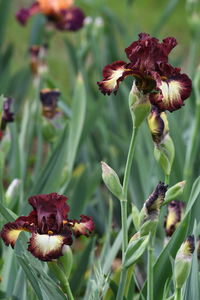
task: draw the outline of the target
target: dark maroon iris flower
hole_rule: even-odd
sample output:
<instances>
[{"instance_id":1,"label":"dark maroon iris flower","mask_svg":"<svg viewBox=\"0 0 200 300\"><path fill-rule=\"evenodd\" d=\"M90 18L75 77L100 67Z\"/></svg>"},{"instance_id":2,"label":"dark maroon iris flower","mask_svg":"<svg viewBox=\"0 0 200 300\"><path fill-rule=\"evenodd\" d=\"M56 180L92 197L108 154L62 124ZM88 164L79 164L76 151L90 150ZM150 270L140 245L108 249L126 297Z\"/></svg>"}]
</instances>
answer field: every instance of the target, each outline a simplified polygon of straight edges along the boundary
<instances>
[{"instance_id":1,"label":"dark maroon iris flower","mask_svg":"<svg viewBox=\"0 0 200 300\"><path fill-rule=\"evenodd\" d=\"M44 14L46 17L48 22L52 23L56 28L60 30L75 31L80 29L83 25L85 16L81 9L73 5L74 0L37 0L28 8L22 8L17 12L16 17L19 22L23 25L25 25L30 17L39 13Z\"/></svg>"},{"instance_id":2,"label":"dark maroon iris flower","mask_svg":"<svg viewBox=\"0 0 200 300\"><path fill-rule=\"evenodd\" d=\"M93 221L90 217L82 215L80 221L67 219L67 215L70 209L66 202L67 198L65 196L54 193L49 194L43 194L35 196L29 198L29 204L33 207L33 211L27 216L21 216L14 222L10 222L4 225L1 233L1 237L7 246L9 245L14 246L21 231L26 231L32 234L29 241L28 250L36 257L43 261L50 261L57 258L62 255L63 245L71 245L73 242L72 234L76 237L82 235L88 236L94 229L94 225Z\"/></svg>"},{"instance_id":3,"label":"dark maroon iris flower","mask_svg":"<svg viewBox=\"0 0 200 300\"><path fill-rule=\"evenodd\" d=\"M192 82L186 74L181 74L180 69L174 67L168 63L168 56L171 51L177 44L176 38L170 37L166 38L160 43L158 39L150 37L150 35L145 33L140 33L138 41L133 42L129 47L125 49L126 54L130 62L118 61L108 65L103 70L103 81L98 82L99 88L103 94L111 94L113 91L116 95L120 82L130 75L135 78L137 88L144 94L149 94L149 101L161 111L169 110L171 112L180 108L184 105L184 101L190 96L192 88Z\"/></svg>"},{"instance_id":4,"label":"dark maroon iris flower","mask_svg":"<svg viewBox=\"0 0 200 300\"><path fill-rule=\"evenodd\" d=\"M185 204L183 202L173 200L175 201L170 202L168 206L167 216L166 216L164 225L166 234L166 236L170 237L173 234L180 223L183 217L185 208Z\"/></svg>"}]
</instances>

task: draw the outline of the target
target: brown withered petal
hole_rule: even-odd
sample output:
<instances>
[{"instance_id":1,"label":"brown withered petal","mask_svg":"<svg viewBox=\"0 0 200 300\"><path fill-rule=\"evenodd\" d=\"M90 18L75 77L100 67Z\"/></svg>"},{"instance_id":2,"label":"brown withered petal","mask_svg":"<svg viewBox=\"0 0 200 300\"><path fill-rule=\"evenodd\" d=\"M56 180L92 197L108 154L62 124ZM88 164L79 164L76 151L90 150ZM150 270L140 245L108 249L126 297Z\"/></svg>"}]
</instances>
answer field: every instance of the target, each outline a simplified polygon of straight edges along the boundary
<instances>
[{"instance_id":1,"label":"brown withered petal","mask_svg":"<svg viewBox=\"0 0 200 300\"><path fill-rule=\"evenodd\" d=\"M58 110L57 105L58 99L60 95L60 93L58 90L44 89L40 91L40 98L42 105L43 115L48 118L51 119L57 114Z\"/></svg>"},{"instance_id":2,"label":"brown withered petal","mask_svg":"<svg viewBox=\"0 0 200 300\"><path fill-rule=\"evenodd\" d=\"M81 217L80 221L74 220L72 222L72 229L75 236L77 237L81 235L89 236L89 235L94 229L94 223L92 219L92 218L89 217L84 215L81 215Z\"/></svg>"},{"instance_id":3,"label":"brown withered petal","mask_svg":"<svg viewBox=\"0 0 200 300\"><path fill-rule=\"evenodd\" d=\"M34 256L43 261L50 261L53 259L57 259L58 257L63 255L62 253L62 249L64 245L71 245L73 241L72 238L70 230L69 229L65 231L65 235L57 234L59 235L47 234L43 234L33 233L32 236L29 241L28 251L30 251Z\"/></svg>"},{"instance_id":4,"label":"brown withered petal","mask_svg":"<svg viewBox=\"0 0 200 300\"><path fill-rule=\"evenodd\" d=\"M183 202L174 200L175 201L170 202L168 206L168 210L167 215L165 219L164 227L165 227L166 236L172 236L172 235L180 223L183 216L185 205Z\"/></svg>"},{"instance_id":5,"label":"brown withered petal","mask_svg":"<svg viewBox=\"0 0 200 300\"><path fill-rule=\"evenodd\" d=\"M156 188L146 201L145 204L146 211L148 216L153 219L155 216L156 218L158 214L161 206L164 200L166 191L167 191L168 186L161 182L156 186Z\"/></svg>"},{"instance_id":6,"label":"brown withered petal","mask_svg":"<svg viewBox=\"0 0 200 300\"><path fill-rule=\"evenodd\" d=\"M192 83L188 76L185 74L178 74L174 76L162 81L157 91L150 94L150 98L149 98L151 103L156 106L162 111L168 110L168 111L172 112L181 108L184 104L184 100L185 100L190 96L192 88Z\"/></svg>"}]
</instances>

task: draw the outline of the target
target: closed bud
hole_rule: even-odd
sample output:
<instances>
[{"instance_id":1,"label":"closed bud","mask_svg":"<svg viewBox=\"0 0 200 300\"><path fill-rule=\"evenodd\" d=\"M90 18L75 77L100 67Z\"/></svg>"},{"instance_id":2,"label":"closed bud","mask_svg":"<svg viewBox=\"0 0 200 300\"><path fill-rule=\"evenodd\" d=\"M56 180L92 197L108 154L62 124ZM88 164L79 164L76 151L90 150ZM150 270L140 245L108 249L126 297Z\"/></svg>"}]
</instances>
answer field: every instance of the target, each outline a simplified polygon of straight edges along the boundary
<instances>
[{"instance_id":1,"label":"closed bud","mask_svg":"<svg viewBox=\"0 0 200 300\"><path fill-rule=\"evenodd\" d=\"M174 268L175 274L175 284L177 289L181 289L183 285L186 281L189 275L192 262L192 255L194 251L195 247L194 246L194 236L188 236L188 237L183 243L177 253L175 260L175 270Z\"/></svg>"},{"instance_id":2,"label":"closed bud","mask_svg":"<svg viewBox=\"0 0 200 300\"><path fill-rule=\"evenodd\" d=\"M158 145L155 146L154 151L154 155L157 162L159 163L163 170L165 174L165 175L169 176L171 172L171 169L173 164L175 153L174 145L172 140L168 133L163 141Z\"/></svg>"},{"instance_id":3,"label":"closed bud","mask_svg":"<svg viewBox=\"0 0 200 300\"><path fill-rule=\"evenodd\" d=\"M58 261L59 267L60 265L63 270L67 279L69 278L72 268L73 262L73 256L72 251L70 247L71 246L65 245L64 245L62 249L62 253L63 255L58 258Z\"/></svg>"},{"instance_id":4,"label":"closed bud","mask_svg":"<svg viewBox=\"0 0 200 300\"><path fill-rule=\"evenodd\" d=\"M16 196L17 198L19 194L19 189L21 184L21 180L19 179L14 179L9 186L5 194L5 199L8 205L12 202L16 200Z\"/></svg>"},{"instance_id":5,"label":"closed bud","mask_svg":"<svg viewBox=\"0 0 200 300\"><path fill-rule=\"evenodd\" d=\"M171 201L173 202L169 203L168 208L167 216L166 216L164 225L166 234L167 237L171 237L173 233L174 233L181 221L183 217L184 213L185 204L183 202L179 201Z\"/></svg>"},{"instance_id":6,"label":"closed bud","mask_svg":"<svg viewBox=\"0 0 200 300\"><path fill-rule=\"evenodd\" d=\"M116 196L117 198L121 200L122 196L122 187L118 176L114 170L108 166L105 162L101 162L102 168L102 177L105 184L112 194Z\"/></svg>"},{"instance_id":7,"label":"closed bud","mask_svg":"<svg viewBox=\"0 0 200 300\"><path fill-rule=\"evenodd\" d=\"M134 80L132 88L129 95L129 105L135 128L139 128L139 127L143 121L147 116L149 113L151 105L149 100L147 94L143 94L143 92L140 92L137 87L135 82Z\"/></svg>"},{"instance_id":8,"label":"closed bud","mask_svg":"<svg viewBox=\"0 0 200 300\"><path fill-rule=\"evenodd\" d=\"M148 124L152 137L153 141L157 144L160 144L161 142L165 137L168 134L169 130L168 122L166 113L164 112L160 112L157 107L153 107L150 114L149 115L147 121L148 119Z\"/></svg>"},{"instance_id":9,"label":"closed bud","mask_svg":"<svg viewBox=\"0 0 200 300\"><path fill-rule=\"evenodd\" d=\"M171 187L170 187L166 193L165 200L163 204L164 205L171 201L181 197L183 194L184 189L186 182L187 181L183 181L179 182Z\"/></svg>"}]
</instances>

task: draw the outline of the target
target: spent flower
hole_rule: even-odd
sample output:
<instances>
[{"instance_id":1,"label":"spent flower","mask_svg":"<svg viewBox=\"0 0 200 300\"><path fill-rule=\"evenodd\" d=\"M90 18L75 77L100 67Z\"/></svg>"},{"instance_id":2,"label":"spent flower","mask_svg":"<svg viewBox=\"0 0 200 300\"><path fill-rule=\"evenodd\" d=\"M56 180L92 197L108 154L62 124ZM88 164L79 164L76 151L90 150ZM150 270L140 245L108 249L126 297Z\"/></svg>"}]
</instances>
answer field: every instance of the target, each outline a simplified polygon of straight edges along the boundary
<instances>
[{"instance_id":1,"label":"spent flower","mask_svg":"<svg viewBox=\"0 0 200 300\"><path fill-rule=\"evenodd\" d=\"M57 105L58 99L60 95L60 94L59 90L53 89L44 89L40 91L40 98L42 105L42 110L43 114L46 118L51 119L59 112Z\"/></svg>"},{"instance_id":2,"label":"spent flower","mask_svg":"<svg viewBox=\"0 0 200 300\"><path fill-rule=\"evenodd\" d=\"M67 215L70 209L66 203L67 197L53 193L49 194L43 194L30 197L28 200L33 209L28 216L21 216L13 222L10 222L4 225L1 232L1 237L7 246L11 245L14 248L16 242L21 231L31 232L31 237L29 241L28 249L34 256L43 261L51 261L63 255L64 245L71 245L73 242L72 234L76 237L82 235L88 236L94 229L94 224L92 219L88 216L82 215L80 221L76 220L70 220Z\"/></svg>"},{"instance_id":3,"label":"spent flower","mask_svg":"<svg viewBox=\"0 0 200 300\"><path fill-rule=\"evenodd\" d=\"M165 38L161 43L155 38L146 33L140 33L138 41L133 42L129 47L125 49L126 54L130 62L121 61L117 61L107 65L103 70L103 81L98 82L99 88L103 94L117 93L120 83L128 76L133 76L135 79L137 87L143 94L148 94L150 103L155 106L161 111L171 111L171 112L180 108L184 105L184 101L191 95L192 84L190 79L186 74L182 74L180 68L176 68L167 62L170 51L177 45L176 39L172 37Z\"/></svg>"},{"instance_id":4,"label":"spent flower","mask_svg":"<svg viewBox=\"0 0 200 300\"><path fill-rule=\"evenodd\" d=\"M14 114L15 113L11 112L11 108L13 101L13 99L9 97L8 98L4 98L3 103L1 119L0 130L0 141L2 138L7 125L7 123L13 122L14 120Z\"/></svg>"},{"instance_id":5,"label":"spent flower","mask_svg":"<svg viewBox=\"0 0 200 300\"><path fill-rule=\"evenodd\" d=\"M84 14L81 9L75 6L73 0L37 0L28 8L22 8L17 12L16 17L19 22L23 25L25 25L30 17L39 13L44 14L48 22L51 23L59 30L75 31L79 29L83 26L84 18Z\"/></svg>"}]
</instances>

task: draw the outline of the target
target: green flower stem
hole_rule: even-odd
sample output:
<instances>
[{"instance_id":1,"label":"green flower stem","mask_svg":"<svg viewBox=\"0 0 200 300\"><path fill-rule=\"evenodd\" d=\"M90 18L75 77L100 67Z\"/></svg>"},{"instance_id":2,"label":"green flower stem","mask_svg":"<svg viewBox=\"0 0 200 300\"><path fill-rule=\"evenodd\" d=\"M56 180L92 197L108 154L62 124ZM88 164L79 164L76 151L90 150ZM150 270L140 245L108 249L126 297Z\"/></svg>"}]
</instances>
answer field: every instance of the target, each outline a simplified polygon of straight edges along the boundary
<instances>
[{"instance_id":1,"label":"green flower stem","mask_svg":"<svg viewBox=\"0 0 200 300\"><path fill-rule=\"evenodd\" d=\"M67 295L67 299L70 300L74 300L73 294L72 294L68 280L61 268L60 268L56 262L48 262L48 266L49 268L55 276L60 282L60 286L63 292Z\"/></svg>"},{"instance_id":2,"label":"green flower stem","mask_svg":"<svg viewBox=\"0 0 200 300\"><path fill-rule=\"evenodd\" d=\"M168 185L169 183L170 175L165 175L165 185Z\"/></svg>"},{"instance_id":3,"label":"green flower stem","mask_svg":"<svg viewBox=\"0 0 200 300\"><path fill-rule=\"evenodd\" d=\"M147 300L153 300L153 264L154 256L153 258L154 250L154 238L152 234L151 234L148 247L148 268L147 273Z\"/></svg>"},{"instance_id":4,"label":"green flower stem","mask_svg":"<svg viewBox=\"0 0 200 300\"><path fill-rule=\"evenodd\" d=\"M176 288L175 293L175 295L174 300L182 300L181 289L182 288Z\"/></svg>"},{"instance_id":5,"label":"green flower stem","mask_svg":"<svg viewBox=\"0 0 200 300\"><path fill-rule=\"evenodd\" d=\"M121 212L122 232L122 263L123 265L125 254L125 252L128 244L128 240L127 219L127 203L128 185L130 174L133 159L135 142L136 137L137 133L137 131L134 126L133 129L130 145L126 164L124 177L122 191L122 199L120 199L121 207ZM116 300L122 300L123 298L126 281L127 275L127 269L122 268L120 279L119 287Z\"/></svg>"}]
</instances>

